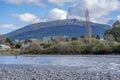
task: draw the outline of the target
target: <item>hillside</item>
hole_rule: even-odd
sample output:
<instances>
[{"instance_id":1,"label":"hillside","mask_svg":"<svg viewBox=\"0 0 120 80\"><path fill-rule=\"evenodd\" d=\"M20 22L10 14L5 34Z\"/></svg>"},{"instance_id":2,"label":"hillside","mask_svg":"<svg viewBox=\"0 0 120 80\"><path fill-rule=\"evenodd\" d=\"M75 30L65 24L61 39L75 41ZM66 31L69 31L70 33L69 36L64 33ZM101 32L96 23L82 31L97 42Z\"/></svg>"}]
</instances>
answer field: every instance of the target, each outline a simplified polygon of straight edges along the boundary
<instances>
[{"instance_id":1,"label":"hillside","mask_svg":"<svg viewBox=\"0 0 120 80\"><path fill-rule=\"evenodd\" d=\"M41 39L42 37L53 36L61 35L65 35L71 38L72 37L83 35L87 34L86 33L85 21L84 23L84 21L80 21L76 19L66 19L64 20L60 20L49 22L45 22L33 24L26 26L20 29L14 31L7 34L5 35L8 37L12 39L28 39L32 38ZM91 23L93 35L99 35L102 39L105 31L106 30L110 28L110 26L102 24L95 23Z\"/></svg>"},{"instance_id":2,"label":"hillside","mask_svg":"<svg viewBox=\"0 0 120 80\"><path fill-rule=\"evenodd\" d=\"M120 42L120 21L116 21L113 25L113 27L112 28L105 31L104 38L107 40L111 41L115 41Z\"/></svg>"}]
</instances>

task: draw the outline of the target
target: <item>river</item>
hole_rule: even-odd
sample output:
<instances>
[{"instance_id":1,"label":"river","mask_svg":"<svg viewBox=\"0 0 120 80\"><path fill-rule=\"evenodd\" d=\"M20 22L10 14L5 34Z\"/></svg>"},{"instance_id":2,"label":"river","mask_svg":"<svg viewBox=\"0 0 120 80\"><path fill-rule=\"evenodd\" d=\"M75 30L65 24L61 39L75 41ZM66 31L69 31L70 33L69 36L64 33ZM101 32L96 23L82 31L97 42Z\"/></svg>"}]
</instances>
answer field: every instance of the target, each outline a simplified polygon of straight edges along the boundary
<instances>
[{"instance_id":1,"label":"river","mask_svg":"<svg viewBox=\"0 0 120 80\"><path fill-rule=\"evenodd\" d=\"M28 65L51 65L55 66L53 65L68 66L72 66L81 67L85 69L89 69L87 68L92 69L101 70L105 69L105 70L107 69L116 70L120 71L120 56L118 55L22 55L20 56L0 56L0 64L14 64L21 65L19 64Z\"/></svg>"}]
</instances>

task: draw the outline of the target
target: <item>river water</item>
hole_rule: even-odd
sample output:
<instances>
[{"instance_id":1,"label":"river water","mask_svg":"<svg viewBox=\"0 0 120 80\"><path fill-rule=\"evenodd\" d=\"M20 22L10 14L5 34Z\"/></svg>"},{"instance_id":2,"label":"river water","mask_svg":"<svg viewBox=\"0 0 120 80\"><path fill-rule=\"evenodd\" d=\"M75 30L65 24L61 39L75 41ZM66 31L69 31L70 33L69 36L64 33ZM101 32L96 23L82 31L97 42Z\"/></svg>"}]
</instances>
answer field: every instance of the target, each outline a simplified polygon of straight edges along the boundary
<instances>
[{"instance_id":1,"label":"river water","mask_svg":"<svg viewBox=\"0 0 120 80\"><path fill-rule=\"evenodd\" d=\"M118 55L24 55L20 56L0 56L0 64L16 64L20 65L18 64L33 65L53 65L68 66L75 66L85 68L95 69L99 70L104 69L108 69L120 71L120 56Z\"/></svg>"}]
</instances>

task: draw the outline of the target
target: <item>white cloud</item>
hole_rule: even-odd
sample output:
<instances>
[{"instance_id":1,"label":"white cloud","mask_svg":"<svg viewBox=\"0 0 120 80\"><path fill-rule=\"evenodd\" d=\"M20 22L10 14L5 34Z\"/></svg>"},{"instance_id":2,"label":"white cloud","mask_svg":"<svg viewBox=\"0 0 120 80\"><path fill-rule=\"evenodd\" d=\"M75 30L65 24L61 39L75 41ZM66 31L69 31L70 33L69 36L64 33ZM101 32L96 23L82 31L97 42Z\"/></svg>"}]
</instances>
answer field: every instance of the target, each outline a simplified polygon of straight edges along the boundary
<instances>
[{"instance_id":1,"label":"white cloud","mask_svg":"<svg viewBox=\"0 0 120 80\"><path fill-rule=\"evenodd\" d=\"M66 11L56 8L51 10L46 14L44 19L47 21L60 20L66 19L67 13Z\"/></svg>"},{"instance_id":2,"label":"white cloud","mask_svg":"<svg viewBox=\"0 0 120 80\"><path fill-rule=\"evenodd\" d=\"M23 14L12 14L13 17L15 17L21 21L31 23L35 23L43 21L42 20L33 14L29 13L25 13Z\"/></svg>"},{"instance_id":3,"label":"white cloud","mask_svg":"<svg viewBox=\"0 0 120 80\"><path fill-rule=\"evenodd\" d=\"M45 4L40 0L2 0L12 4L23 4L24 3L37 5L41 6L45 6Z\"/></svg>"},{"instance_id":4,"label":"white cloud","mask_svg":"<svg viewBox=\"0 0 120 80\"><path fill-rule=\"evenodd\" d=\"M118 19L120 22L120 15L118 15L117 17L117 21Z\"/></svg>"},{"instance_id":5,"label":"white cloud","mask_svg":"<svg viewBox=\"0 0 120 80\"><path fill-rule=\"evenodd\" d=\"M13 24L0 24L1 29L2 28L15 29L20 28L20 26L17 26Z\"/></svg>"},{"instance_id":6,"label":"white cloud","mask_svg":"<svg viewBox=\"0 0 120 80\"><path fill-rule=\"evenodd\" d=\"M74 2L76 0L48 0L48 2L52 3L59 6L63 6L64 4L65 3L70 2Z\"/></svg>"},{"instance_id":7,"label":"white cloud","mask_svg":"<svg viewBox=\"0 0 120 80\"><path fill-rule=\"evenodd\" d=\"M63 10L56 8L53 9L49 11L49 12L45 14L43 19L40 18L35 15L30 13L16 14L12 14L12 16L16 18L20 21L26 22L29 23L35 23L42 22L51 21L58 20L62 20L67 18L67 12Z\"/></svg>"},{"instance_id":8,"label":"white cloud","mask_svg":"<svg viewBox=\"0 0 120 80\"><path fill-rule=\"evenodd\" d=\"M103 19L102 18L107 16L107 14L108 16L110 12L120 9L120 7L119 9L120 6L119 6L120 2L119 0L80 0L76 3L78 4L76 4L70 8L69 7L68 14L68 18L74 18L75 17L79 19L84 19L85 15L86 9L89 9L90 14L92 22L93 21L99 22L96 20L99 20L99 18ZM103 20L105 20L104 18Z\"/></svg>"}]
</instances>

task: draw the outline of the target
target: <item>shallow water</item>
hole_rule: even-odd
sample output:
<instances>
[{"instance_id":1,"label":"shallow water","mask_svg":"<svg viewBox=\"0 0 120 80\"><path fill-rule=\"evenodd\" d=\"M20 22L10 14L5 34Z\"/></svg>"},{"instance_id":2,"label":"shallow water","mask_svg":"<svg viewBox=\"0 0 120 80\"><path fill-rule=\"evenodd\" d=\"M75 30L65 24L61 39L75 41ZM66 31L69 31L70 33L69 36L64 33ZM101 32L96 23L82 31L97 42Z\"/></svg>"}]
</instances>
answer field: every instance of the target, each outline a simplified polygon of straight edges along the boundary
<instances>
[{"instance_id":1,"label":"shallow water","mask_svg":"<svg viewBox=\"0 0 120 80\"><path fill-rule=\"evenodd\" d=\"M33 65L54 65L69 66L75 66L80 67L84 69L99 70L104 70L102 69L107 70L109 69L114 70L118 70L116 71L120 72L120 56L108 55L83 55L85 56L79 55L40 55L42 56L37 55L31 56L33 55L25 55L23 56L0 56L0 64L18 64Z\"/></svg>"}]
</instances>

